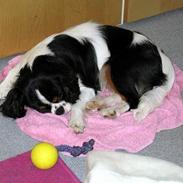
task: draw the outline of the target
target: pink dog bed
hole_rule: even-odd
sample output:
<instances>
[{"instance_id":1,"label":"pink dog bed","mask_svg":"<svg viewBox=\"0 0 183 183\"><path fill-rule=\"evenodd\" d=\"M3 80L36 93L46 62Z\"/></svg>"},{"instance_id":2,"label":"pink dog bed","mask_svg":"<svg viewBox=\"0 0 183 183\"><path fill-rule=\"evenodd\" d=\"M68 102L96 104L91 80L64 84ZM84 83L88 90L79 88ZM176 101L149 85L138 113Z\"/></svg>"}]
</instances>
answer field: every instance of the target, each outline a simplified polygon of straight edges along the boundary
<instances>
[{"instance_id":1,"label":"pink dog bed","mask_svg":"<svg viewBox=\"0 0 183 183\"><path fill-rule=\"evenodd\" d=\"M72 129L68 127L68 122L69 114L65 115L59 116L52 114L42 114L32 109L28 109L26 116L22 118L16 120L17 124L23 132L40 141L45 141L51 143L55 145L65 144L73 146L74 145L82 145L83 141L87 141L91 138L95 140L94 148L97 150L111 150L122 149L131 152L136 152L141 150L153 142L154 139L157 132L164 130L175 128L183 124L183 102L181 96L181 91L183 88L183 72L175 65L176 79L173 86L171 91L165 99L162 105L158 108L152 113L144 120L140 123L136 122L133 118L132 112L128 112L123 114L115 119L106 119L101 116L96 112L91 112L87 114L87 125L85 130L83 134L75 134ZM21 58L16 56L9 65L9 69L11 67L11 63L15 63ZM1 76L5 78L5 75ZM6 70L6 66L4 70Z\"/></svg>"}]
</instances>

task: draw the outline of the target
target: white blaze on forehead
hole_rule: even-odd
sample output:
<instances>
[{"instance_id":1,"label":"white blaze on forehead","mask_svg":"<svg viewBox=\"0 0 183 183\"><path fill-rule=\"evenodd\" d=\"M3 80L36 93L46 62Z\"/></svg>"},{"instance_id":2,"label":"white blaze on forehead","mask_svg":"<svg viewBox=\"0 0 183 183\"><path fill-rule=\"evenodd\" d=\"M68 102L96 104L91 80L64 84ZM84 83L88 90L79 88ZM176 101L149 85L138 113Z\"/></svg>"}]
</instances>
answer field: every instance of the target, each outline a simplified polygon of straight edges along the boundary
<instances>
[{"instance_id":1,"label":"white blaze on forehead","mask_svg":"<svg viewBox=\"0 0 183 183\"><path fill-rule=\"evenodd\" d=\"M38 89L35 90L38 98L42 103L46 104L51 105L51 102L50 102L42 95Z\"/></svg>"},{"instance_id":2,"label":"white blaze on forehead","mask_svg":"<svg viewBox=\"0 0 183 183\"><path fill-rule=\"evenodd\" d=\"M71 104L64 101L61 101L57 103L52 103L47 100L40 92L39 90L35 90L38 98L43 104L47 104L51 106L51 113L54 113L54 115L59 107L63 107L64 108L64 112L66 113L70 111L71 109Z\"/></svg>"}]
</instances>

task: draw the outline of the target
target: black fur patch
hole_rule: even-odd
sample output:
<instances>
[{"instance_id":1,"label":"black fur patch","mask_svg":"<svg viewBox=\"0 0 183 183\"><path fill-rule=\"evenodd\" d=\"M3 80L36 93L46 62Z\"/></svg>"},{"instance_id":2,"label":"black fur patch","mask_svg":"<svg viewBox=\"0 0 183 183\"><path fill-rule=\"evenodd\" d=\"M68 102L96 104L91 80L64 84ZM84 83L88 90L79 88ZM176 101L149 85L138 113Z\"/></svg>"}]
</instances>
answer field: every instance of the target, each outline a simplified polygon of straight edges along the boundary
<instances>
[{"instance_id":1,"label":"black fur patch","mask_svg":"<svg viewBox=\"0 0 183 183\"><path fill-rule=\"evenodd\" d=\"M54 40L48 45L49 49L54 53L54 56L46 55L41 55L35 58L31 69L27 66L21 69L19 76L12 89L9 93L1 107L3 114L14 118L21 117L25 115L24 107L27 106L37 110L38 111L43 113L47 112L51 112L51 106L41 102L36 94L36 90L39 90L44 97L50 102L54 101L54 98L57 97L69 103L74 104L79 98L80 92L78 76L80 77L82 83L86 86L92 88L96 91L100 90L98 77L99 73L97 66L95 51L91 43L85 39L81 43L75 39L66 35L59 35L61 36L56 36ZM62 113L60 111L56 113Z\"/></svg>"},{"instance_id":2,"label":"black fur patch","mask_svg":"<svg viewBox=\"0 0 183 183\"><path fill-rule=\"evenodd\" d=\"M140 97L146 92L156 86L160 86L166 81L166 77L162 70L162 64L160 56L156 46L149 41L148 40L138 44L132 45L133 37L133 32L120 28L113 29L112 27L108 26L104 26L102 30L104 34L109 48L113 54L112 54L107 63L111 68L111 78L118 92L124 95L130 105L130 108L136 108L139 102Z\"/></svg>"},{"instance_id":3,"label":"black fur patch","mask_svg":"<svg viewBox=\"0 0 183 183\"><path fill-rule=\"evenodd\" d=\"M55 37L55 38L48 46L51 51L54 52L57 57L62 58L64 57L65 61L61 61L69 65L80 77L82 81L82 82L85 86L93 88L96 91L100 89L98 77L99 73L97 65L97 60L94 47L93 46L90 42L90 41L83 37L82 43L75 39L67 35L60 35ZM91 73L93 74L88 74Z\"/></svg>"},{"instance_id":4,"label":"black fur patch","mask_svg":"<svg viewBox=\"0 0 183 183\"><path fill-rule=\"evenodd\" d=\"M130 46L131 43L133 39L133 32L128 30L117 27L105 25L106 26L101 26L100 31L101 31L110 51L111 55L112 56L120 52L123 52L124 49Z\"/></svg>"}]
</instances>

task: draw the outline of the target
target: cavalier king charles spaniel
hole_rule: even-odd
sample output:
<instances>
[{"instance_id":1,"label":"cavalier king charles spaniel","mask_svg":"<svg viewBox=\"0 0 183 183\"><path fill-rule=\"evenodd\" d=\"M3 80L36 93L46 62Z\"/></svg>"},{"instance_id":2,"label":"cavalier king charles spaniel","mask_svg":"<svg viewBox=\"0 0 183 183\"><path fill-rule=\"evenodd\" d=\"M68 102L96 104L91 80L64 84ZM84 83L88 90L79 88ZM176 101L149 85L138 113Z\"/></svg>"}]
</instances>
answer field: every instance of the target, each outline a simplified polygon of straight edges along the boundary
<instances>
[{"instance_id":1,"label":"cavalier king charles spaniel","mask_svg":"<svg viewBox=\"0 0 183 183\"><path fill-rule=\"evenodd\" d=\"M170 60L152 41L140 33L113 26L99 24L91 22L87 22L71 28L63 32L52 35L45 39L23 55L20 62L10 71L5 79L0 85L0 98L5 100L1 106L1 110L4 115L14 118L19 118L25 116L26 112L25 106L32 108L42 113L52 113L60 115L70 111L70 116L69 125L77 133L83 133L85 126L85 109L99 108L100 112L103 116L112 117L119 115L127 111L132 110L134 117L137 121L141 121L151 112L162 103L164 98L170 90L174 81L174 70ZM103 98L98 97L97 94L102 88L108 86L112 91L110 96Z\"/></svg>"}]
</instances>

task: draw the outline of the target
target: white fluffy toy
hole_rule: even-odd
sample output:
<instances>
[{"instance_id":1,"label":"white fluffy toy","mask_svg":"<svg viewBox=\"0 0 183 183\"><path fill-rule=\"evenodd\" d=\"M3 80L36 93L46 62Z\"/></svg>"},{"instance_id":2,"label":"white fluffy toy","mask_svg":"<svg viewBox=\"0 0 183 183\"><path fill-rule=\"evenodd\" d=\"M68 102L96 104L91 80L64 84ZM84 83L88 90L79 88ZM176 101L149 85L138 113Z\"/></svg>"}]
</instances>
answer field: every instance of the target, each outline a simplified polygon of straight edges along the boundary
<instances>
[{"instance_id":1,"label":"white fluffy toy","mask_svg":"<svg viewBox=\"0 0 183 183\"><path fill-rule=\"evenodd\" d=\"M90 152L87 158L88 164L88 173L86 179L84 183L183 183L183 168L170 162L150 157L142 156L133 154L129 154L121 152Z\"/></svg>"}]
</instances>

